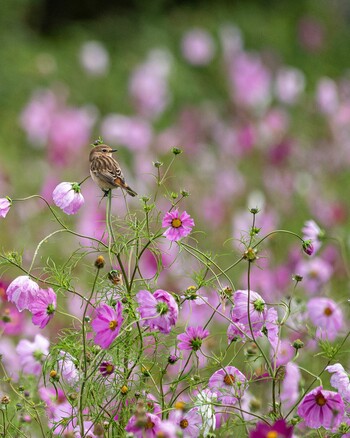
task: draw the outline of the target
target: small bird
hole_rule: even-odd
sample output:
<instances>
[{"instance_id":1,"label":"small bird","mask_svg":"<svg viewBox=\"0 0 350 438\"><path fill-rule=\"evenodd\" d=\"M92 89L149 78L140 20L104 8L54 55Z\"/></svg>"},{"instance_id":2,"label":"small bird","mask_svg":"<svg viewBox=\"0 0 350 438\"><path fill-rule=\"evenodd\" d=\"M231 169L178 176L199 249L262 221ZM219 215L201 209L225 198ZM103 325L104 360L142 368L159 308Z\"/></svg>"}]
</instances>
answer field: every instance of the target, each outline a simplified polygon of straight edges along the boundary
<instances>
[{"instance_id":1,"label":"small bird","mask_svg":"<svg viewBox=\"0 0 350 438\"><path fill-rule=\"evenodd\" d=\"M110 190L119 187L125 190L132 198L138 194L128 186L126 182L118 162L113 158L112 153L118 151L105 144L101 144L96 146L91 150L89 158L90 164L90 173L93 180L102 190L104 192L104 196L107 196Z\"/></svg>"}]
</instances>

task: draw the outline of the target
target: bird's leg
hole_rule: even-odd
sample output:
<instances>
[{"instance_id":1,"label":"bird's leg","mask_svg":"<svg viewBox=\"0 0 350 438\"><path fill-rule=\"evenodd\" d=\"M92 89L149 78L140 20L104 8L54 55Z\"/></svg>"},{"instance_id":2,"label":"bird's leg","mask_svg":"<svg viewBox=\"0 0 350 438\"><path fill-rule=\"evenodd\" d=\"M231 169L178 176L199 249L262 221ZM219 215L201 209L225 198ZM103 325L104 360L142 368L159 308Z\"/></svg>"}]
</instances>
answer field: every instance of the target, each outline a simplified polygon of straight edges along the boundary
<instances>
[{"instance_id":1,"label":"bird's leg","mask_svg":"<svg viewBox=\"0 0 350 438\"><path fill-rule=\"evenodd\" d=\"M107 197L111 189L106 190L102 189L103 193L104 191L104 196L102 197Z\"/></svg>"}]
</instances>

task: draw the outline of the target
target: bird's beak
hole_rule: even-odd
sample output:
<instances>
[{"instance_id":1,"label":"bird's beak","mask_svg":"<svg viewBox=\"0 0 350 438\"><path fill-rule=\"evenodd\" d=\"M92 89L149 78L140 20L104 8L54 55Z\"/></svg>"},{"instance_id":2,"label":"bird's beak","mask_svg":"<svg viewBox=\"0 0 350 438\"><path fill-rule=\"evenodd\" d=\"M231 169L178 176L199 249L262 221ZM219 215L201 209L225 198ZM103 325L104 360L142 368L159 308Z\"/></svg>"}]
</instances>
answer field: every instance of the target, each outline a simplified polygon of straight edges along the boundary
<instances>
[{"instance_id":1,"label":"bird's beak","mask_svg":"<svg viewBox=\"0 0 350 438\"><path fill-rule=\"evenodd\" d=\"M112 152L117 152L119 150L115 149L113 149L109 152L114 153Z\"/></svg>"}]
</instances>

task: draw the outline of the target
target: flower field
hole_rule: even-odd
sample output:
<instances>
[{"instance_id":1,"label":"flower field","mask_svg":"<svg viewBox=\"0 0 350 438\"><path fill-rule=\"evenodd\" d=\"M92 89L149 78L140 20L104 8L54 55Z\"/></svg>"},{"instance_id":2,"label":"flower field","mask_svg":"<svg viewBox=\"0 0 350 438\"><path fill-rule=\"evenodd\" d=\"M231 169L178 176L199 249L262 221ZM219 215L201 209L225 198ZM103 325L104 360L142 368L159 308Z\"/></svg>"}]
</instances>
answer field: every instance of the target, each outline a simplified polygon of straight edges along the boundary
<instances>
[{"instance_id":1,"label":"flower field","mask_svg":"<svg viewBox=\"0 0 350 438\"><path fill-rule=\"evenodd\" d=\"M4 437L177 438L223 437L278 438L305 437L350 437L349 322L350 280L349 249L350 86L348 53L350 9L345 1L332 3L307 0L282 4L275 1L219 2L132 2L128 5L105 1L82 10L63 4L54 14L50 1L15 0L16 9L5 5L0 16L2 43L0 50L5 66L0 72L3 116L0 120L0 435Z\"/></svg>"}]
</instances>

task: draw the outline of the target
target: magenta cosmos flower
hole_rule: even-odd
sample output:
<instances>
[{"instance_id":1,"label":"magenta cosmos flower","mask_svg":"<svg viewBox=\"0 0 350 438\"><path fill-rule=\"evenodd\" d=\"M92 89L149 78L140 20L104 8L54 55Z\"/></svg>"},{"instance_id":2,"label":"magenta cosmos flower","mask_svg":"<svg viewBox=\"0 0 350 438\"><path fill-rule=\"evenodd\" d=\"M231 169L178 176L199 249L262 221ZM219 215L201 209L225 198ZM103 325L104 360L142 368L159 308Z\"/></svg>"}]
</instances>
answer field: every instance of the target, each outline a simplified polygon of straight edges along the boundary
<instances>
[{"instance_id":1,"label":"magenta cosmos flower","mask_svg":"<svg viewBox=\"0 0 350 438\"><path fill-rule=\"evenodd\" d=\"M25 309L29 309L30 304L36 299L40 289L38 285L32 280L27 276L20 276L11 282L6 291L7 297L9 301L14 303L20 312Z\"/></svg>"},{"instance_id":2,"label":"magenta cosmos flower","mask_svg":"<svg viewBox=\"0 0 350 438\"><path fill-rule=\"evenodd\" d=\"M320 427L330 430L338 427L342 421L344 413L344 404L340 395L332 391L324 390L322 386L319 386L308 393L304 398L298 408L298 415L304 420L306 425L311 428L316 429Z\"/></svg>"},{"instance_id":3,"label":"magenta cosmos flower","mask_svg":"<svg viewBox=\"0 0 350 438\"><path fill-rule=\"evenodd\" d=\"M96 334L94 341L104 349L107 349L118 335L123 321L122 310L123 312L122 306L120 302L118 302L115 309L105 304L103 304L96 309L96 316L91 325Z\"/></svg>"},{"instance_id":4,"label":"magenta cosmos flower","mask_svg":"<svg viewBox=\"0 0 350 438\"><path fill-rule=\"evenodd\" d=\"M41 329L44 328L53 317L57 306L57 298L55 292L50 288L46 289L48 290L40 289L35 299L29 304L28 309L33 314L32 320L33 324L39 326Z\"/></svg>"},{"instance_id":5,"label":"magenta cosmos flower","mask_svg":"<svg viewBox=\"0 0 350 438\"><path fill-rule=\"evenodd\" d=\"M208 385L211 391L216 392L218 396L218 400L221 401L225 400L225 402L229 400L229 398L237 399L242 397L245 389L248 387L248 383L246 377L236 368L232 366L228 366L224 368L217 371L210 377ZM232 400L231 402L232 404L237 400Z\"/></svg>"},{"instance_id":6,"label":"magenta cosmos flower","mask_svg":"<svg viewBox=\"0 0 350 438\"><path fill-rule=\"evenodd\" d=\"M167 212L164 217L162 223L162 227L170 227L164 232L164 236L171 241L177 241L186 236L190 234L193 226L195 225L193 219L189 216L185 210L180 216L178 209L171 212Z\"/></svg>"},{"instance_id":7,"label":"magenta cosmos flower","mask_svg":"<svg viewBox=\"0 0 350 438\"><path fill-rule=\"evenodd\" d=\"M126 431L132 433L135 438L153 438L157 437L160 431L161 419L157 415L146 413L146 419L145 424L140 424L139 419L135 415L131 417L128 423L125 428Z\"/></svg>"},{"instance_id":8,"label":"magenta cosmos flower","mask_svg":"<svg viewBox=\"0 0 350 438\"><path fill-rule=\"evenodd\" d=\"M12 200L8 197L4 197L6 198L0 198L0 216L4 218L5 218L9 211L12 204Z\"/></svg>"},{"instance_id":9,"label":"magenta cosmos flower","mask_svg":"<svg viewBox=\"0 0 350 438\"><path fill-rule=\"evenodd\" d=\"M255 333L259 332L264 325L267 313L265 301L263 299L259 294L253 291L248 292L248 290L237 290L234 295L234 306L231 313L232 318L234 322L238 322L244 325L250 334L250 329L249 320L252 327L253 332ZM248 295L249 297L249 317L248 314Z\"/></svg>"},{"instance_id":10,"label":"magenta cosmos flower","mask_svg":"<svg viewBox=\"0 0 350 438\"><path fill-rule=\"evenodd\" d=\"M197 408L194 408L186 412L180 409L177 409L170 412L169 419L171 421L177 425L183 434L183 438L197 438L200 434L200 430L202 426L202 417L199 412Z\"/></svg>"},{"instance_id":11,"label":"magenta cosmos flower","mask_svg":"<svg viewBox=\"0 0 350 438\"><path fill-rule=\"evenodd\" d=\"M204 339L209 336L209 331L204 329L201 327L187 327L186 332L181 334L176 337L180 341L178 344L178 348L181 350L189 350L198 351L201 347L203 340Z\"/></svg>"},{"instance_id":12,"label":"magenta cosmos flower","mask_svg":"<svg viewBox=\"0 0 350 438\"><path fill-rule=\"evenodd\" d=\"M317 297L310 300L307 305L308 313L309 317L312 322L317 328L316 335L321 338L326 338L332 341L338 336L339 332L343 326L343 315L341 310L339 306L332 300L328 298L321 297Z\"/></svg>"},{"instance_id":13,"label":"magenta cosmos flower","mask_svg":"<svg viewBox=\"0 0 350 438\"><path fill-rule=\"evenodd\" d=\"M27 340L21 340L16 347L16 351L19 357L19 361L24 373L29 374L33 374L39 376L41 373L42 367L42 363L49 352L49 342L46 338L39 334L35 335L34 343Z\"/></svg>"},{"instance_id":14,"label":"magenta cosmos flower","mask_svg":"<svg viewBox=\"0 0 350 438\"><path fill-rule=\"evenodd\" d=\"M144 324L148 326L152 329L158 330L164 334L168 334L173 326L175 325L178 317L178 307L173 297L167 292L163 290L156 290L153 294L146 290L142 290L135 296L139 304L138 311L142 319L145 319Z\"/></svg>"},{"instance_id":15,"label":"magenta cosmos flower","mask_svg":"<svg viewBox=\"0 0 350 438\"><path fill-rule=\"evenodd\" d=\"M250 432L249 438L287 438L291 438L293 434L293 426L288 426L284 419L278 419L273 425L269 425L265 423L261 422L258 423L255 429Z\"/></svg>"},{"instance_id":16,"label":"magenta cosmos flower","mask_svg":"<svg viewBox=\"0 0 350 438\"><path fill-rule=\"evenodd\" d=\"M65 213L69 215L77 213L80 208L84 203L84 198L80 192L81 191L79 183L62 182L55 188L52 195L55 205L62 209Z\"/></svg>"}]
</instances>

